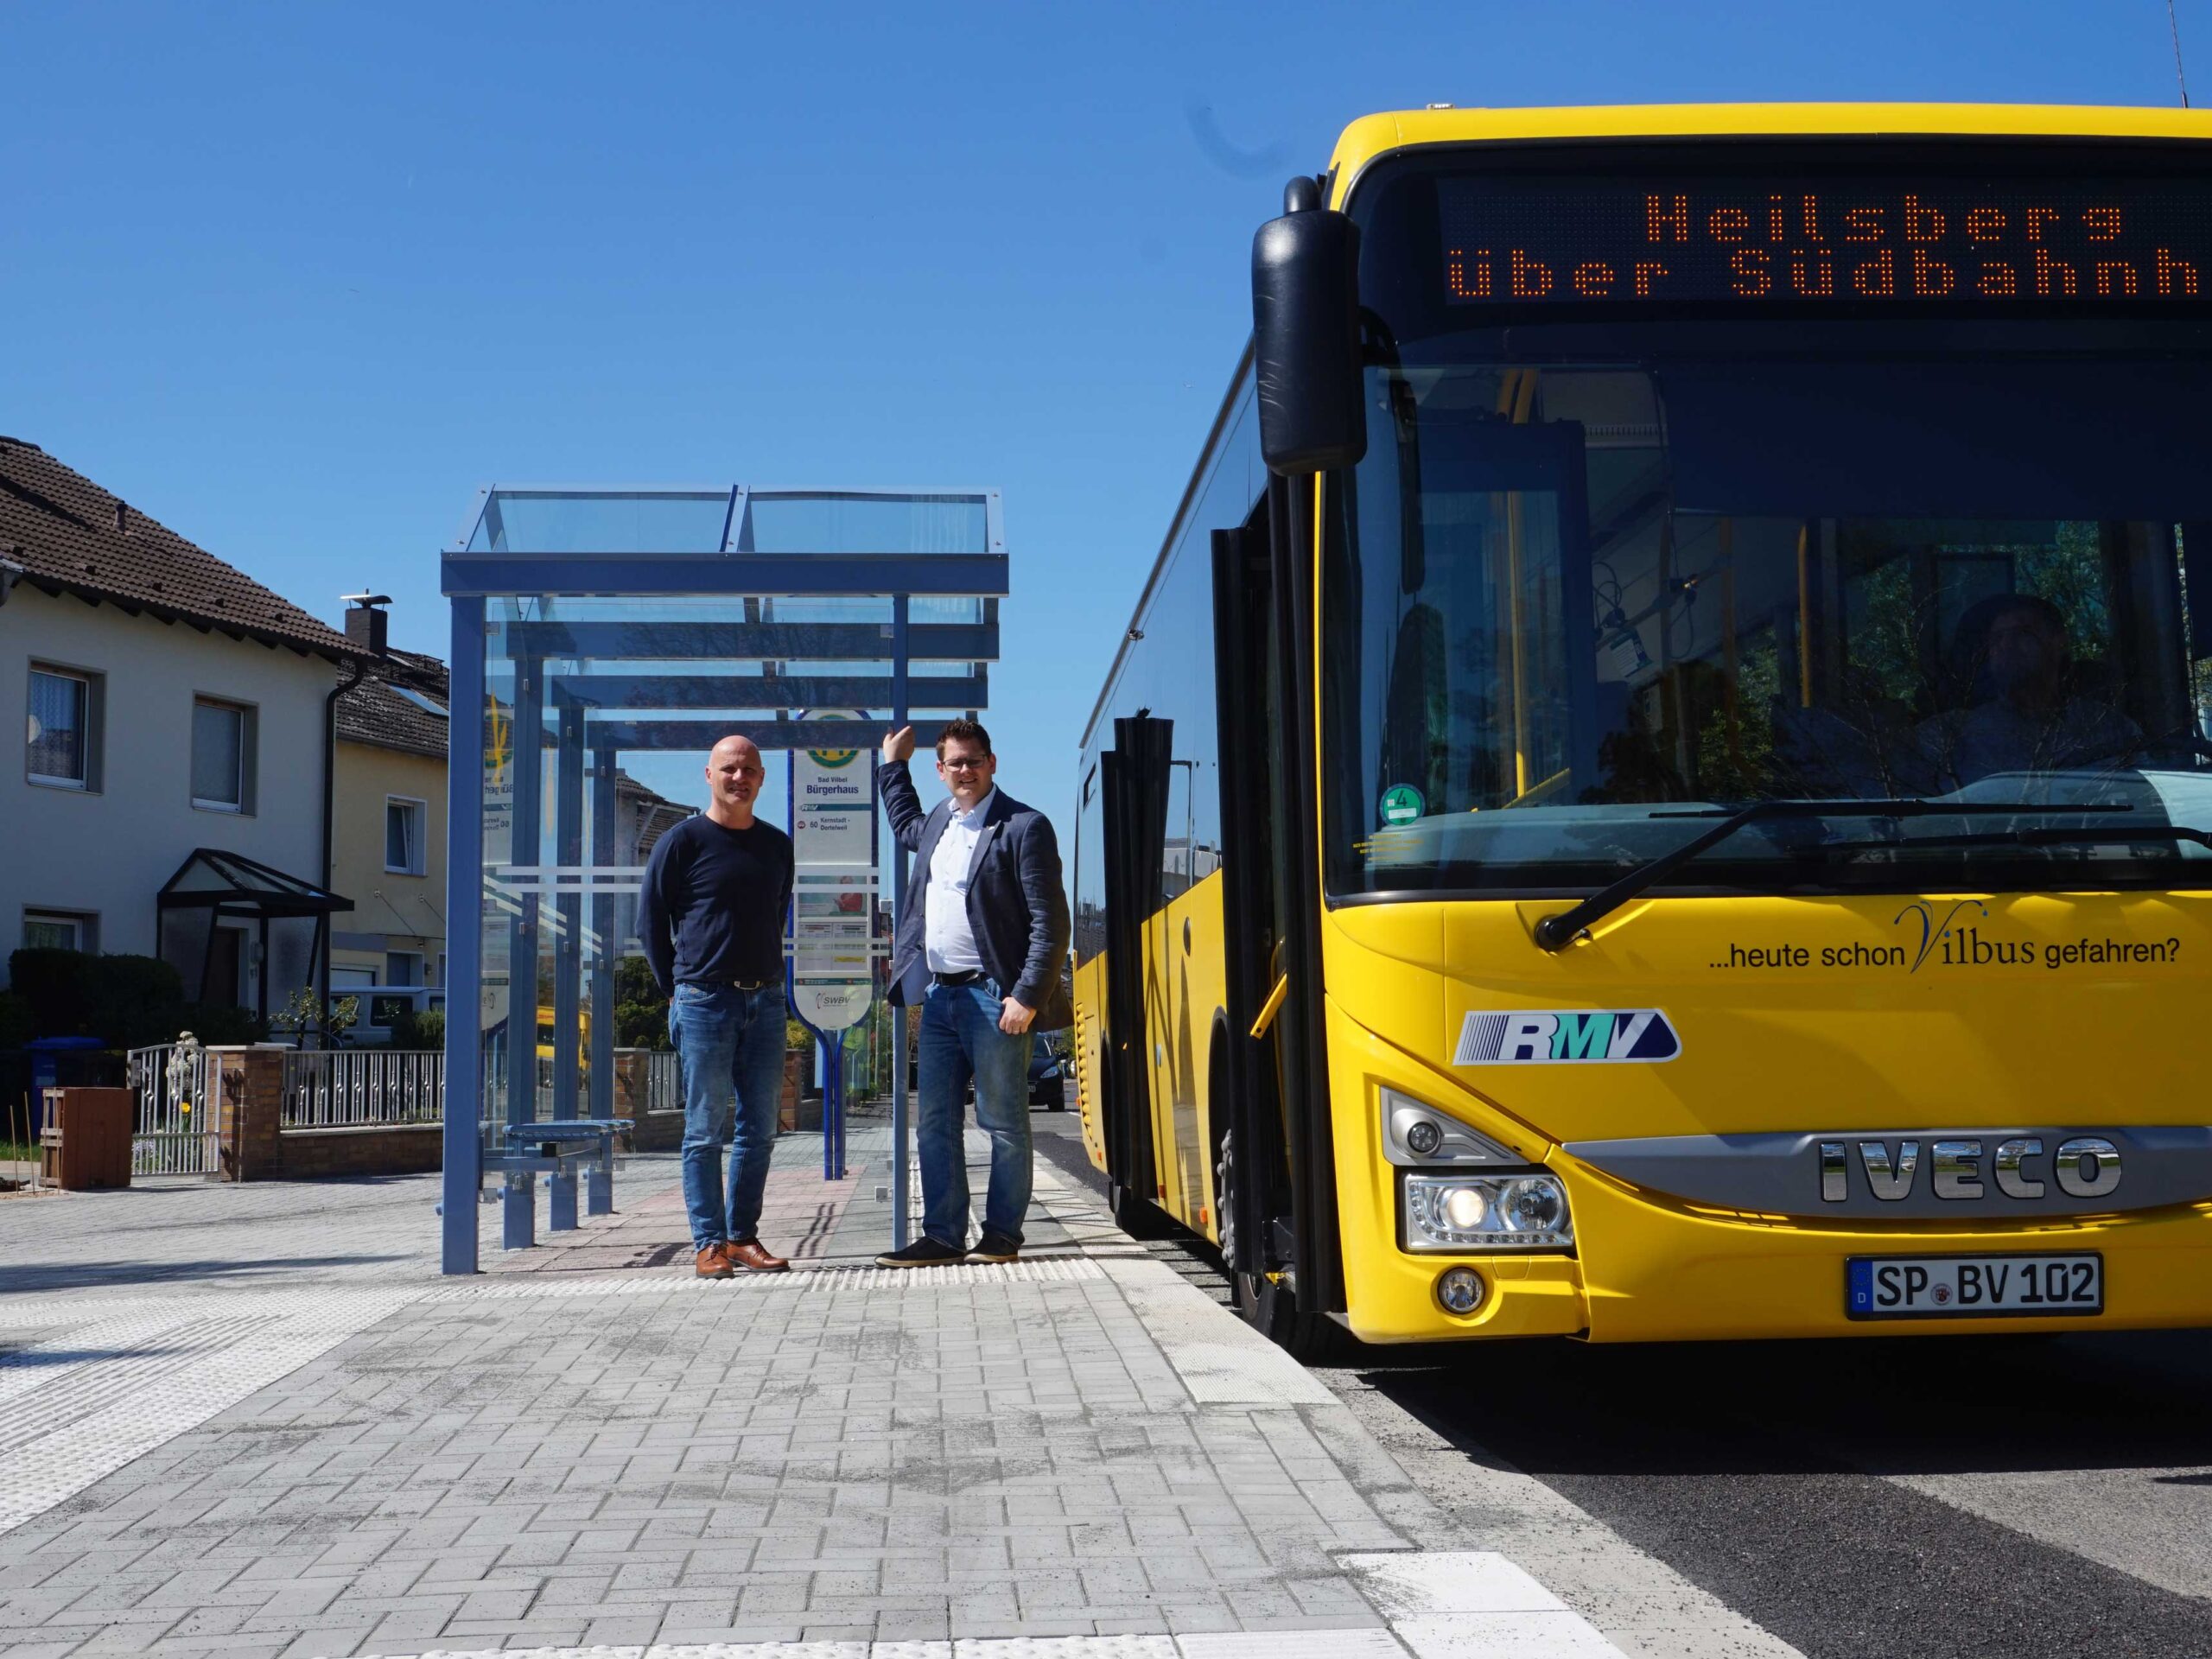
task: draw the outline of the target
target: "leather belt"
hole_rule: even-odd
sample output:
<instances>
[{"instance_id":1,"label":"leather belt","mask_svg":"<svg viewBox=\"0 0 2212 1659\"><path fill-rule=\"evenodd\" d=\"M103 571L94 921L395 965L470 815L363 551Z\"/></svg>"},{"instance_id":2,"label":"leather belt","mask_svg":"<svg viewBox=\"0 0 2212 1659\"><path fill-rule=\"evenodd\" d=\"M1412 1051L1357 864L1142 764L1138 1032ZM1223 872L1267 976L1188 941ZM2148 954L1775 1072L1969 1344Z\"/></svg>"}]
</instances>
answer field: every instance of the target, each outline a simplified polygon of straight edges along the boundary
<instances>
[{"instance_id":1,"label":"leather belt","mask_svg":"<svg viewBox=\"0 0 2212 1659\"><path fill-rule=\"evenodd\" d=\"M931 982L938 985L956 988L974 985L987 976L980 970L969 970L957 973L942 973L932 971L931 976Z\"/></svg>"}]
</instances>

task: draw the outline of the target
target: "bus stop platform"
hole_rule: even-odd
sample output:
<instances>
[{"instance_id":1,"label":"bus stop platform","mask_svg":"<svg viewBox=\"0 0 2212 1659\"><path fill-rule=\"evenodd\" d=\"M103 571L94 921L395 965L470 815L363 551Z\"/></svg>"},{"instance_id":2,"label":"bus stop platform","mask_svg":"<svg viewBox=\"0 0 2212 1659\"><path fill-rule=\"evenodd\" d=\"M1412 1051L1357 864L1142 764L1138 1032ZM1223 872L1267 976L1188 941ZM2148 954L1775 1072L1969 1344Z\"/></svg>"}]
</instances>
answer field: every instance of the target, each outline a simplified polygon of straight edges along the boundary
<instances>
[{"instance_id":1,"label":"bus stop platform","mask_svg":"<svg viewBox=\"0 0 2212 1659\"><path fill-rule=\"evenodd\" d=\"M848 1180L823 1183L818 1136L779 1142L764 1240L795 1258L791 1274L701 1281L691 1275L674 1154L633 1157L617 1179L616 1213L462 1281L439 1275L435 1178L225 1186L170 1179L41 1204L0 1205L0 1655L408 1656L527 1650L661 1659L1312 1659L1317 1656L1592 1656L1621 1651L1496 1545L1433 1503L1332 1391L1110 1223L1098 1194L1043 1154L1022 1261L896 1272L868 1264L888 1239L887 1128L853 1124Z\"/></svg>"}]
</instances>

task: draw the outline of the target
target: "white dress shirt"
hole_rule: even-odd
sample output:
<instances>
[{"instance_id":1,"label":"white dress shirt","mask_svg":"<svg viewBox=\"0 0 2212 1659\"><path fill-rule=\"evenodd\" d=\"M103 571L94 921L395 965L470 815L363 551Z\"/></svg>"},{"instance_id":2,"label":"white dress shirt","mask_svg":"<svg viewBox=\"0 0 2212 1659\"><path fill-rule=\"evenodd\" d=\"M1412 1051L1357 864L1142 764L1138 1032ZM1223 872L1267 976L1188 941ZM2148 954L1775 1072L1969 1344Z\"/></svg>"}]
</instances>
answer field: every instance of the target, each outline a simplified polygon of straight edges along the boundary
<instances>
[{"instance_id":1,"label":"white dress shirt","mask_svg":"<svg viewBox=\"0 0 2212 1659\"><path fill-rule=\"evenodd\" d=\"M925 961L930 971L947 974L981 971L983 967L966 906L971 861L995 791L995 788L967 812L954 811L945 823L931 857L925 903Z\"/></svg>"}]
</instances>

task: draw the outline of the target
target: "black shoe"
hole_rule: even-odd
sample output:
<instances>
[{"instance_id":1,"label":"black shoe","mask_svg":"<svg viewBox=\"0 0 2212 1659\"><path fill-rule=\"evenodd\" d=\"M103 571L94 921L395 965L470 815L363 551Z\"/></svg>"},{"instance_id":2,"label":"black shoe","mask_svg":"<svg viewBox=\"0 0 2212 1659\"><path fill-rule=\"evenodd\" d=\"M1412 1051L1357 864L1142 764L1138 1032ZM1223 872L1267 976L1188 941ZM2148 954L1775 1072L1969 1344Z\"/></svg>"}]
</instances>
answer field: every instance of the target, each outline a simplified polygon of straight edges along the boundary
<instances>
[{"instance_id":1,"label":"black shoe","mask_svg":"<svg viewBox=\"0 0 2212 1659\"><path fill-rule=\"evenodd\" d=\"M955 1264L964 1259L967 1252L961 1249L924 1236L901 1249L880 1255L874 1259L878 1266L894 1268L918 1268Z\"/></svg>"},{"instance_id":2,"label":"black shoe","mask_svg":"<svg viewBox=\"0 0 2212 1659\"><path fill-rule=\"evenodd\" d=\"M967 1257L971 1261L999 1263L1012 1262L1018 1258L1020 1245L1018 1242L1003 1234L987 1230Z\"/></svg>"}]
</instances>

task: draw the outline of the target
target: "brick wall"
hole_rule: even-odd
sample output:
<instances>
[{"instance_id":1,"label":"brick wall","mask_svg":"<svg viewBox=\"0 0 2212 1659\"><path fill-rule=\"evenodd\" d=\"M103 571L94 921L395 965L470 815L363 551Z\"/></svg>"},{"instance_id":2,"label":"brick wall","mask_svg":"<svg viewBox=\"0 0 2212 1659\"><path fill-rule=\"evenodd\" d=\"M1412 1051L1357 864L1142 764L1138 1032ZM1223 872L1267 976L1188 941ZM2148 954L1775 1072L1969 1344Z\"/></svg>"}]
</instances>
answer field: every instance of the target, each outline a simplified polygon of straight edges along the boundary
<instances>
[{"instance_id":1,"label":"brick wall","mask_svg":"<svg viewBox=\"0 0 2212 1659\"><path fill-rule=\"evenodd\" d=\"M442 1166L442 1126L433 1124L283 1129L279 1133L279 1178L311 1179L341 1176L405 1174L436 1172Z\"/></svg>"},{"instance_id":2,"label":"brick wall","mask_svg":"<svg viewBox=\"0 0 2212 1659\"><path fill-rule=\"evenodd\" d=\"M210 1048L209 1065L220 1067L220 1108L218 1119L219 1179L232 1181L277 1179L282 1173L278 1140L282 1118L283 1050L257 1048Z\"/></svg>"},{"instance_id":3,"label":"brick wall","mask_svg":"<svg viewBox=\"0 0 2212 1659\"><path fill-rule=\"evenodd\" d=\"M283 1128L283 1049L254 1047L211 1050L211 1063L221 1066L219 1178L232 1181L429 1173L442 1166L442 1125L382 1125L322 1128Z\"/></svg>"}]
</instances>

